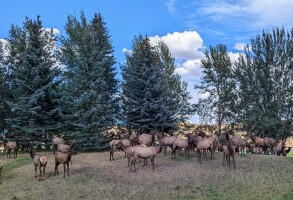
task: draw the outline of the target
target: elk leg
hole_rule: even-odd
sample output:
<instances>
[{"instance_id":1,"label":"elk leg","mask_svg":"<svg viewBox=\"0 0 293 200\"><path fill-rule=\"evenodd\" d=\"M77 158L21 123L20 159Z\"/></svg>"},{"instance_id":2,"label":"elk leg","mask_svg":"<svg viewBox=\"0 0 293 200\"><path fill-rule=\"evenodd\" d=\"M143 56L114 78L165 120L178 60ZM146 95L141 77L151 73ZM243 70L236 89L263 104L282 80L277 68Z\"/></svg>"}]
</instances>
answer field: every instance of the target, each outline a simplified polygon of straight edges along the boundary
<instances>
[{"instance_id":1,"label":"elk leg","mask_svg":"<svg viewBox=\"0 0 293 200\"><path fill-rule=\"evenodd\" d=\"M33 165L35 166L35 179L37 176L37 165Z\"/></svg>"},{"instance_id":2,"label":"elk leg","mask_svg":"<svg viewBox=\"0 0 293 200\"><path fill-rule=\"evenodd\" d=\"M67 164L67 172L68 176L70 176L69 173L69 161Z\"/></svg>"}]
</instances>

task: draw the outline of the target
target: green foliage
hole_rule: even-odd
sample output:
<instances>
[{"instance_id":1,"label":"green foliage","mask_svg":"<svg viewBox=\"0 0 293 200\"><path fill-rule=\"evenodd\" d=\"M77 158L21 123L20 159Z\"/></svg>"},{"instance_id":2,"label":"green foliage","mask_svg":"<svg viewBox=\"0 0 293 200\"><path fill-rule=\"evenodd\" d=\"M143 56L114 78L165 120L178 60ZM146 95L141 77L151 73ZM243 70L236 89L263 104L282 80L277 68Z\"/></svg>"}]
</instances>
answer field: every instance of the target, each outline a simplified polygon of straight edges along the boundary
<instances>
[{"instance_id":1,"label":"green foliage","mask_svg":"<svg viewBox=\"0 0 293 200\"><path fill-rule=\"evenodd\" d=\"M225 45L218 45L215 47L210 47L210 51L205 50L205 58L201 60L203 71L203 76L199 85L195 85L195 89L198 89L200 94L208 94L208 98L200 98L198 104L196 105L198 113L203 121L209 122L216 121L218 125L218 130L221 131L221 126L224 122L227 123L232 121L233 117L232 115L235 104L234 92L235 84L232 78L232 64Z\"/></svg>"},{"instance_id":2,"label":"green foliage","mask_svg":"<svg viewBox=\"0 0 293 200\"><path fill-rule=\"evenodd\" d=\"M293 30L287 31L283 28L274 28L271 32L267 31L262 33L262 35L258 35L251 40L251 51L247 48L244 55L241 56L235 67L235 78L238 82L239 91L238 96L239 100L237 121L243 125L245 130L262 136L275 137L285 137L289 136L292 129L292 118L293 114L292 109L293 103L292 99L293 93L292 76L293 78L293 64L292 60L293 50Z\"/></svg>"},{"instance_id":3,"label":"green foliage","mask_svg":"<svg viewBox=\"0 0 293 200\"><path fill-rule=\"evenodd\" d=\"M66 66L65 81L62 87L64 91L63 104L63 108L65 115L65 124L64 131L66 135L76 139L81 149L85 150L104 149L105 143L102 133L116 123L119 108L117 94L118 82L115 78L116 73L114 67L115 61L113 53L114 52L105 22L100 14L95 14L92 20L88 22L83 12L81 12L80 21L74 16L69 16L65 28L67 36L62 38L64 62Z\"/></svg>"},{"instance_id":4,"label":"green foliage","mask_svg":"<svg viewBox=\"0 0 293 200\"><path fill-rule=\"evenodd\" d=\"M59 78L61 71L57 65L58 57L55 48L56 37L52 30L48 31L43 28L39 15L36 20L26 18L22 28L18 27L12 25L8 40L10 53L7 60L7 64L10 71L8 80L13 97L8 103L9 107L12 111L12 115L8 120L13 131L21 135L29 137L34 140L48 137L60 129L61 125L60 95L56 89L60 83Z\"/></svg>"},{"instance_id":5,"label":"green foliage","mask_svg":"<svg viewBox=\"0 0 293 200\"><path fill-rule=\"evenodd\" d=\"M122 84L123 109L124 120L128 127L148 132L155 129L163 129L167 131L176 128L176 123L187 118L188 110L188 101L190 97L186 90L186 84L180 82L180 77L173 74L175 68L174 61L166 45L161 43L158 47L151 46L148 37L139 36L135 37L131 53L126 54L126 63L122 68L123 83Z\"/></svg>"}]
</instances>

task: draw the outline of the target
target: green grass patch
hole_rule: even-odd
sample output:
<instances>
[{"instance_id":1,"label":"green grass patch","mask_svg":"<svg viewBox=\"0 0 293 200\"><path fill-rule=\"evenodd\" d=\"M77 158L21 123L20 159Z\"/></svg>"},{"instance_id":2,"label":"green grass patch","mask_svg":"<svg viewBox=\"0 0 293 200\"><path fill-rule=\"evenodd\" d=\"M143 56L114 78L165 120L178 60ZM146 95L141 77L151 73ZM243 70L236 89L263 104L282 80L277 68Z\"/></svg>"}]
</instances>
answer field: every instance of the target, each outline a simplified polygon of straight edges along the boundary
<instances>
[{"instance_id":1,"label":"green grass patch","mask_svg":"<svg viewBox=\"0 0 293 200\"><path fill-rule=\"evenodd\" d=\"M24 157L19 157L15 159L9 159L5 160L3 167L3 171L6 173L16 168L23 167L21 166L27 165L32 163L32 159L30 157L26 156Z\"/></svg>"},{"instance_id":2,"label":"green grass patch","mask_svg":"<svg viewBox=\"0 0 293 200\"><path fill-rule=\"evenodd\" d=\"M285 156L287 157L293 157L293 153L290 153Z\"/></svg>"}]
</instances>

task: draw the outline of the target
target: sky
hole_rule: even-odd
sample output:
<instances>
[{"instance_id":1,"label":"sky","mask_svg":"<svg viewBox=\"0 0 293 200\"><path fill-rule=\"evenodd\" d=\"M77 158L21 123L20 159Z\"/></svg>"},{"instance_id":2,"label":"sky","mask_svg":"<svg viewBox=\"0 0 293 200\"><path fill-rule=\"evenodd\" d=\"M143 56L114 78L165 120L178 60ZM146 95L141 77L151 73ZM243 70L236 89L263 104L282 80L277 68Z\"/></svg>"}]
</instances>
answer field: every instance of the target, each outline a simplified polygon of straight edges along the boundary
<instances>
[{"instance_id":1,"label":"sky","mask_svg":"<svg viewBox=\"0 0 293 200\"><path fill-rule=\"evenodd\" d=\"M140 34L149 36L152 43L155 45L157 41L162 40L166 43L175 59L177 65L176 72L182 76L182 79L188 82L188 89L193 97L192 102L197 102L198 98L203 97L207 94L200 95L194 89L194 84L200 82L200 78L202 74L200 67L200 61L204 56L203 51L210 46L214 46L218 44L225 44L228 48L229 54L232 61L236 60L246 44L250 44L250 39L263 31L271 30L275 27L280 27L284 26L287 29L291 29L293 25L293 0L57 0L11 0L7 1L1 1L0 24L0 38L5 40L8 36L11 25L15 25L22 26L26 16L31 19L36 19L36 15L40 15L44 28L55 28L61 35L65 35L64 28L68 15L75 15L79 17L80 10L84 12L88 20L92 19L95 13L100 13L103 17L110 34L111 39L114 47L118 70L119 65L125 61L125 51L131 50L132 42L135 36ZM193 116L190 120L195 123L199 123L198 116Z\"/></svg>"}]
</instances>

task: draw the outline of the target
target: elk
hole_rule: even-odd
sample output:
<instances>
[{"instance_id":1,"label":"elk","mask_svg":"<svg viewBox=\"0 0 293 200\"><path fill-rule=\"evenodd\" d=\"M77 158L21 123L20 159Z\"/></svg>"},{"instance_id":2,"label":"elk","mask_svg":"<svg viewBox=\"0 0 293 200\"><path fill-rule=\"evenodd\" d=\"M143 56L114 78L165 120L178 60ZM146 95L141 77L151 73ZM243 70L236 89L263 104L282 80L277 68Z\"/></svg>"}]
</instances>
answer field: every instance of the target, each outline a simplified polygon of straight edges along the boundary
<instances>
[{"instance_id":1,"label":"elk","mask_svg":"<svg viewBox=\"0 0 293 200\"><path fill-rule=\"evenodd\" d=\"M233 161L234 169L236 168L235 161L235 148L232 140L229 134L227 133L226 132L226 137L227 141L220 143L222 144L223 154L223 165L225 165L225 159L228 164L230 169L230 160L231 162L230 158L232 157Z\"/></svg>"},{"instance_id":2,"label":"elk","mask_svg":"<svg viewBox=\"0 0 293 200\"><path fill-rule=\"evenodd\" d=\"M126 157L128 158L128 167L130 167L130 160L133 152L136 147L147 147L146 145L142 144L134 146L127 146L129 147L124 146L123 142L121 141L119 141L115 146L119 147L120 148L126 153ZM144 159L144 165L147 165L147 159Z\"/></svg>"},{"instance_id":3,"label":"elk","mask_svg":"<svg viewBox=\"0 0 293 200\"><path fill-rule=\"evenodd\" d=\"M202 153L204 150L208 150L208 148L211 152L211 161L213 158L213 152L214 154L216 147L217 149L218 137L217 135L213 135L209 138L206 138L202 140L197 140L195 141L195 145L197 149L199 162L200 164L202 163L201 159L202 155Z\"/></svg>"},{"instance_id":4,"label":"elk","mask_svg":"<svg viewBox=\"0 0 293 200\"><path fill-rule=\"evenodd\" d=\"M14 142L12 141L8 141L6 145L7 156L7 160L9 156L10 159L11 157L10 153L13 149L14 153L14 159L17 158L17 154L18 150L20 147L19 140L17 136L15 136L15 140Z\"/></svg>"},{"instance_id":5,"label":"elk","mask_svg":"<svg viewBox=\"0 0 293 200\"><path fill-rule=\"evenodd\" d=\"M176 150L179 148L184 148L185 150L185 154L187 157L188 160L189 158L189 152L190 146L188 140L188 139L175 138L174 142L173 140L172 154L172 158L176 158Z\"/></svg>"},{"instance_id":6,"label":"elk","mask_svg":"<svg viewBox=\"0 0 293 200\"><path fill-rule=\"evenodd\" d=\"M110 142L109 143L110 149L111 147L110 152L110 161L114 161L114 156L113 158L114 153L117 149L116 143L117 144L121 141L125 147L131 146L130 145L130 140L126 139L121 139L123 140L113 140ZM126 158L126 154L125 152L125 156Z\"/></svg>"},{"instance_id":7,"label":"elk","mask_svg":"<svg viewBox=\"0 0 293 200\"><path fill-rule=\"evenodd\" d=\"M273 138L265 137L263 141L264 145L264 151L265 155L267 152L267 148L270 148L272 152L273 150L273 148L277 145L278 141L278 140Z\"/></svg>"},{"instance_id":8,"label":"elk","mask_svg":"<svg viewBox=\"0 0 293 200\"><path fill-rule=\"evenodd\" d=\"M264 147L264 138L261 138L253 135L249 135L250 138L255 145L256 148L259 148L258 152L259 151L263 151L259 149Z\"/></svg>"},{"instance_id":9,"label":"elk","mask_svg":"<svg viewBox=\"0 0 293 200\"><path fill-rule=\"evenodd\" d=\"M37 176L37 168L39 168L40 175L40 179L39 180L41 179L42 175L43 172L43 176L44 175L47 163L47 158L38 153L36 153L36 148L35 150L32 146L29 150L30 155L33 160L34 165L35 169L35 179Z\"/></svg>"},{"instance_id":10,"label":"elk","mask_svg":"<svg viewBox=\"0 0 293 200\"><path fill-rule=\"evenodd\" d=\"M135 164L137 159L140 158L146 159L150 158L153 168L154 170L154 159L158 153L160 153L163 147L164 147L164 143L160 142L159 145L160 146L152 147L138 147L134 148L132 155L131 165L130 167L130 171L132 171L132 166L134 166L134 171L136 171L136 169Z\"/></svg>"},{"instance_id":11,"label":"elk","mask_svg":"<svg viewBox=\"0 0 293 200\"><path fill-rule=\"evenodd\" d=\"M166 136L162 138L161 141L162 142L165 144L164 147L164 156L166 156L166 151L167 147L168 147L172 148L170 149L173 150L173 143L177 137L175 136Z\"/></svg>"},{"instance_id":12,"label":"elk","mask_svg":"<svg viewBox=\"0 0 293 200\"><path fill-rule=\"evenodd\" d=\"M229 135L229 139L233 144L234 145L238 147L240 152L240 155L243 156L244 154L244 150L245 146L248 146L248 143L243 139L233 135Z\"/></svg>"},{"instance_id":13,"label":"elk","mask_svg":"<svg viewBox=\"0 0 293 200\"><path fill-rule=\"evenodd\" d=\"M67 153L59 152L57 151L55 154L55 171L54 176L56 176L56 172L58 176L59 175L58 168L59 164L63 164L64 170L64 177L62 178L65 178L65 173L66 169L65 169L66 167L65 166L67 165L67 174L69 177L69 163L71 160L72 155L78 154L76 152L70 149Z\"/></svg>"}]
</instances>

